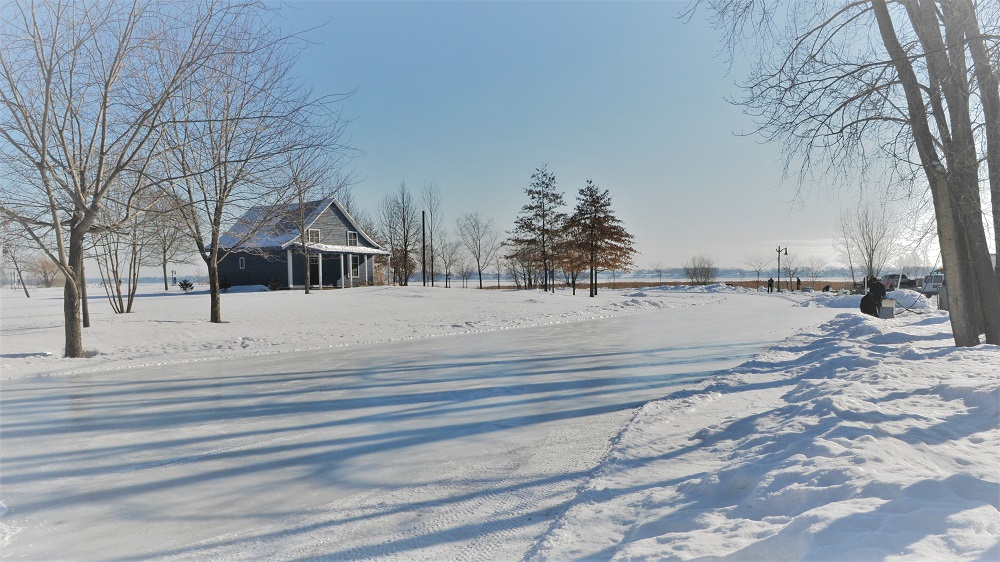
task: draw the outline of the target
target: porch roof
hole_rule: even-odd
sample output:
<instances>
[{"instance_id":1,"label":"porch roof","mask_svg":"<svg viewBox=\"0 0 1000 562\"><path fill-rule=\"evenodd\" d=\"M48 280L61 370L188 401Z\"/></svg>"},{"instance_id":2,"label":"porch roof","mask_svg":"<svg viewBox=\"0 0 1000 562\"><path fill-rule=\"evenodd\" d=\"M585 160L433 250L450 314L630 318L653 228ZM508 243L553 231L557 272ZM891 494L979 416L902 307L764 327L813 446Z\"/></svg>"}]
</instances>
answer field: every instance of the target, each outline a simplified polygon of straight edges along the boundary
<instances>
[{"instance_id":1,"label":"porch roof","mask_svg":"<svg viewBox=\"0 0 1000 562\"><path fill-rule=\"evenodd\" d=\"M333 245L318 243L308 243L308 249L322 253L350 254L373 255L389 255L391 252L378 248L374 248L363 246ZM301 245L297 239L286 243L281 248L286 249L291 246L297 246Z\"/></svg>"}]
</instances>

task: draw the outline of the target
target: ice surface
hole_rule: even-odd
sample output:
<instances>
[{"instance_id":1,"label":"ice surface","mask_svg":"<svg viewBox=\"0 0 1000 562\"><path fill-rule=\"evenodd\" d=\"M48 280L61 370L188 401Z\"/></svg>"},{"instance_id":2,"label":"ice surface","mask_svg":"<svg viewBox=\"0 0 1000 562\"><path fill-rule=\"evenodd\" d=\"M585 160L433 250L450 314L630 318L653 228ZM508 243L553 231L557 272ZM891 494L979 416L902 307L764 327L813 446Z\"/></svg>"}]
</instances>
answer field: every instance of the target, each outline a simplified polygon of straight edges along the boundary
<instances>
[{"instance_id":1,"label":"ice surface","mask_svg":"<svg viewBox=\"0 0 1000 562\"><path fill-rule=\"evenodd\" d=\"M0 552L6 557L41 560L140 559L629 560L723 557L748 560L891 559L997 559L1000 555L1000 428L1000 348L954 349L946 316L906 291L896 299L908 306L889 321L862 316L855 296L744 291L718 286L600 292L597 298L535 292L373 287L321 292L235 293L222 296L224 324L207 323L208 296L144 288L132 315L114 316L96 297L91 304L94 326L84 333L90 359L62 359L59 291L35 291L31 300L7 290L1 296Z\"/></svg>"}]
</instances>

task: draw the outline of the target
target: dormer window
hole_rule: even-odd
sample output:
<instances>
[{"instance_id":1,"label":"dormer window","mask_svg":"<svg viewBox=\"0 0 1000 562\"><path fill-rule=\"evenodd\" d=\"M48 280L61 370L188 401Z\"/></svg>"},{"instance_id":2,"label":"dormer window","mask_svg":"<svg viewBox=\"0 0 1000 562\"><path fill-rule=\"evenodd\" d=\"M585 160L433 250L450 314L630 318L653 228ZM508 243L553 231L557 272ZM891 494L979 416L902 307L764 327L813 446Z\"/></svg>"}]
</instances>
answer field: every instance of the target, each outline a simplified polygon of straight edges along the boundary
<instances>
[{"instance_id":1,"label":"dormer window","mask_svg":"<svg viewBox=\"0 0 1000 562\"><path fill-rule=\"evenodd\" d=\"M347 231L347 246L358 246L358 233L354 231Z\"/></svg>"},{"instance_id":2,"label":"dormer window","mask_svg":"<svg viewBox=\"0 0 1000 562\"><path fill-rule=\"evenodd\" d=\"M308 243L320 243L321 234L319 229L308 229L307 235L307 239Z\"/></svg>"}]
</instances>

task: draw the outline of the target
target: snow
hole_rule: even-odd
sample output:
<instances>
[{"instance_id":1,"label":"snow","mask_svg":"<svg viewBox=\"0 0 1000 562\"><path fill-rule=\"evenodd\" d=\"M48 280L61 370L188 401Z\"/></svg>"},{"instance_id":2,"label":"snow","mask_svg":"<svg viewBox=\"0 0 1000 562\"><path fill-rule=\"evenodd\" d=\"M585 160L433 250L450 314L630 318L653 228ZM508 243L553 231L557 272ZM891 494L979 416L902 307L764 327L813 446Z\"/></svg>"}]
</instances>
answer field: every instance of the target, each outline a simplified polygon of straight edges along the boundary
<instances>
[{"instance_id":1,"label":"snow","mask_svg":"<svg viewBox=\"0 0 1000 562\"><path fill-rule=\"evenodd\" d=\"M142 286L133 314L113 315L96 288L90 288L93 326L84 331L88 359L62 359L61 299L58 290L0 293L0 557L46 559L684 560L698 558L752 560L1000 560L1000 347L954 348L947 316L916 292L895 290L896 318L876 319L858 313L858 296L823 293L764 293L719 286L604 290L595 298L531 291L374 287L313 293L241 288L223 296L223 324L208 323L208 294Z\"/></svg>"}]
</instances>

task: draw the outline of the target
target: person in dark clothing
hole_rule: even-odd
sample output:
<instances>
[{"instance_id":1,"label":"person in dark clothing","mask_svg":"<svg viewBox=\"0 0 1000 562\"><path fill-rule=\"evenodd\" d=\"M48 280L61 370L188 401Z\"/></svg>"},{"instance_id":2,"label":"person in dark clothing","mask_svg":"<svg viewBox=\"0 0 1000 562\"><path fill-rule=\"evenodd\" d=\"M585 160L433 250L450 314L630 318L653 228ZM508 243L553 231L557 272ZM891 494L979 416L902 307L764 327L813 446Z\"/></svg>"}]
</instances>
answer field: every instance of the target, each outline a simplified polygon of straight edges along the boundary
<instances>
[{"instance_id":1,"label":"person in dark clothing","mask_svg":"<svg viewBox=\"0 0 1000 562\"><path fill-rule=\"evenodd\" d=\"M768 287L767 291L768 293L772 293L774 288L774 281L773 277L768 279Z\"/></svg>"},{"instance_id":2,"label":"person in dark clothing","mask_svg":"<svg viewBox=\"0 0 1000 562\"><path fill-rule=\"evenodd\" d=\"M860 309L862 313L877 317L879 314L872 293L868 291L862 298L860 304Z\"/></svg>"},{"instance_id":3,"label":"person in dark clothing","mask_svg":"<svg viewBox=\"0 0 1000 562\"><path fill-rule=\"evenodd\" d=\"M869 282L869 294L871 294L875 304L877 317L881 314L881 307L882 301L886 296L886 290L884 285L876 278L872 277Z\"/></svg>"},{"instance_id":4,"label":"person in dark clothing","mask_svg":"<svg viewBox=\"0 0 1000 562\"><path fill-rule=\"evenodd\" d=\"M801 279L798 277L796 277L796 291L801 291Z\"/></svg>"}]
</instances>

